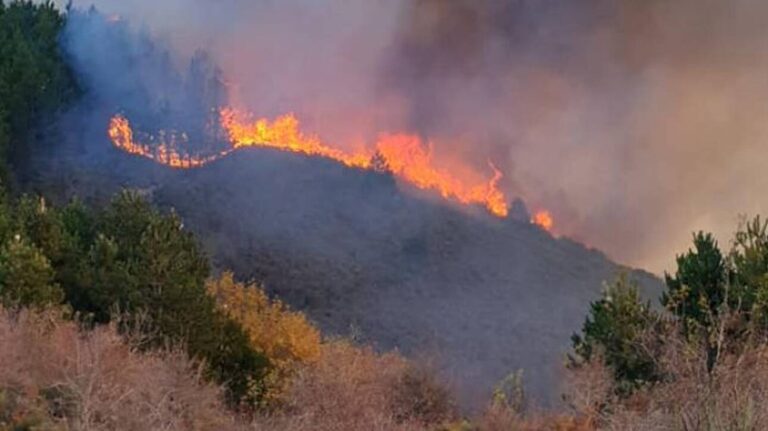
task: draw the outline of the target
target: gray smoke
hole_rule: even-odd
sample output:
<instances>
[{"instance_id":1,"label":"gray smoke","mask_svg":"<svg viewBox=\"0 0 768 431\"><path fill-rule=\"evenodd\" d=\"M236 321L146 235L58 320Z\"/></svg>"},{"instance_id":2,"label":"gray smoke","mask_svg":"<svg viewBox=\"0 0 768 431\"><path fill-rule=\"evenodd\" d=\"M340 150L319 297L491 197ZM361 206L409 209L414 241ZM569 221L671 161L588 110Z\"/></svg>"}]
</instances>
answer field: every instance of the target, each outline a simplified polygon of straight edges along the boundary
<instances>
[{"instance_id":1,"label":"gray smoke","mask_svg":"<svg viewBox=\"0 0 768 431\"><path fill-rule=\"evenodd\" d=\"M559 232L600 248L619 261L659 271L670 266L674 254L686 248L692 230L707 229L727 239L740 213L766 212L768 204L759 198L768 178L763 142L768 134L768 80L766 76L768 3L756 0L611 1L607 0L508 0L320 1L98 0L95 5L106 14L118 13L126 25L170 47L167 61L183 72L200 49L220 68L231 102L267 116L295 111L307 130L315 131L327 140L350 146L373 139L381 131L405 130L432 138L437 153L451 152L485 169L490 158L505 172L504 188L510 196L521 196L531 208L551 208ZM90 78L109 93L124 90L118 75L150 87L165 80L155 73L110 74L115 62L108 65L88 64ZM129 53L131 47L113 45L111 39L81 34L88 43L70 44L74 52ZM83 29L72 27L70 34L74 39ZM167 86L169 94L188 94ZM188 105L183 100L168 104Z\"/></svg>"}]
</instances>

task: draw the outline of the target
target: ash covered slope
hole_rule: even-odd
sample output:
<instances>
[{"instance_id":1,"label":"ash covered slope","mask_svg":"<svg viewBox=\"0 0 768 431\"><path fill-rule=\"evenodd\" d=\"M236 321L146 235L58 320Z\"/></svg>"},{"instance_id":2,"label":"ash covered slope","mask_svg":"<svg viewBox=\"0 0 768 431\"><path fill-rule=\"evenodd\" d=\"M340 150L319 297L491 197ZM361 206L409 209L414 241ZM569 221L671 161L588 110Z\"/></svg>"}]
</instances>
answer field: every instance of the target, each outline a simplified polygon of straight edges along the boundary
<instances>
[{"instance_id":1,"label":"ash covered slope","mask_svg":"<svg viewBox=\"0 0 768 431\"><path fill-rule=\"evenodd\" d=\"M590 301L598 297L603 281L611 279L621 269L600 253L566 239L556 239L529 223L492 217L481 210L458 209L429 196L403 192L388 175L347 169L330 162L268 151L244 152L200 169L173 175L154 191L156 202L176 208L190 227L202 235L220 268L233 268L239 277L262 279L269 291L309 314L325 331L345 335L353 333L382 348L398 348L410 355L426 354L435 357L469 401L484 395L509 372L523 368L528 388L540 401L552 401L557 394L557 374L572 333L580 328ZM636 276L654 297L660 282L647 274L636 272Z\"/></svg>"}]
</instances>

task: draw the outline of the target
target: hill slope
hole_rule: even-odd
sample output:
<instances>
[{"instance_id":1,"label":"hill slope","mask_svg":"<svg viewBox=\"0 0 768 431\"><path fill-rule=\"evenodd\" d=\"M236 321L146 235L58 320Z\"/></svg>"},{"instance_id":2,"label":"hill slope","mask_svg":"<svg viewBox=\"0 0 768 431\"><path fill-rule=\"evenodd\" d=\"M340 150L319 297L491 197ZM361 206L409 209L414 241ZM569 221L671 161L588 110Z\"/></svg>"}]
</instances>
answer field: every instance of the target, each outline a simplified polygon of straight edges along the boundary
<instances>
[{"instance_id":1,"label":"hill slope","mask_svg":"<svg viewBox=\"0 0 768 431\"><path fill-rule=\"evenodd\" d=\"M97 156L72 153L35 162L34 176L23 181L29 186L61 195L102 196L121 186L147 188L157 204L177 209L189 227L201 235L219 268L232 268L239 277L263 280L268 291L309 314L327 333L357 336L383 349L397 348L407 354L434 358L470 405L487 395L493 385L511 371L524 368L527 387L541 402L555 401L557 394L557 373L572 333L581 327L589 302L598 296L603 282L622 270L603 255L567 239L557 239L529 223L492 217L479 208L457 208L427 193L405 190L387 175L344 168L330 161L270 151L245 151L197 170L175 171L102 147ZM659 281L646 273L634 272L651 297L659 291Z\"/></svg>"}]
</instances>

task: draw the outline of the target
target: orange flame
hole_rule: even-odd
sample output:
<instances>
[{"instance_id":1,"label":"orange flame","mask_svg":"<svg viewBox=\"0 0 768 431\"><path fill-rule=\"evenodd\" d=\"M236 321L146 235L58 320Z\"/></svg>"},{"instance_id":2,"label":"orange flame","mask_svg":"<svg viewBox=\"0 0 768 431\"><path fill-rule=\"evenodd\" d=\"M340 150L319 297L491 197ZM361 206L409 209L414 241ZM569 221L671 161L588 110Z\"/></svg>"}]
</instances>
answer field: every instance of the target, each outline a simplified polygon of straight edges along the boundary
<instances>
[{"instance_id":1,"label":"orange flame","mask_svg":"<svg viewBox=\"0 0 768 431\"><path fill-rule=\"evenodd\" d=\"M227 131L233 148L240 148L253 146L271 148L333 159L348 166L365 168L369 167L371 155L367 154L349 155L340 150L324 145L317 136L303 134L299 128L299 121L291 114L281 116L272 122L265 119L259 119L250 123L239 119L248 117L229 108L225 108L220 111L221 126Z\"/></svg>"},{"instance_id":2,"label":"orange flame","mask_svg":"<svg viewBox=\"0 0 768 431\"><path fill-rule=\"evenodd\" d=\"M537 225L550 233L554 225L554 220L550 212L546 210L540 210L533 216L531 222Z\"/></svg>"},{"instance_id":3,"label":"orange flame","mask_svg":"<svg viewBox=\"0 0 768 431\"><path fill-rule=\"evenodd\" d=\"M186 169L200 167L207 163L217 159L227 154L232 151L230 150L209 156L194 156L182 153L175 149L178 140L174 134L171 134L170 143L163 141L153 149L149 146L136 142L133 137L133 132L129 122L126 118L120 115L116 115L110 121L108 134L114 145L128 153L142 156L153 160L161 164L176 168L181 168ZM182 135L182 141L186 141L186 137Z\"/></svg>"},{"instance_id":4,"label":"orange flame","mask_svg":"<svg viewBox=\"0 0 768 431\"><path fill-rule=\"evenodd\" d=\"M481 204L494 214L502 217L507 215L508 210L505 195L499 190L497 185L502 176L501 172L491 165L494 172L493 178L486 183L467 185L447 172L435 167L432 158L432 146L425 147L418 137L406 134L382 135L376 144L373 152L364 151L350 154L322 143L317 136L303 134L300 130L298 120L292 115L281 116L271 123L263 118L252 122L239 120L248 117L228 108L221 110L221 122L229 137L234 148L253 146L275 148L333 159L348 166L368 169L374 167L374 158L379 156L383 165L396 176L412 184L418 188L437 191L445 198L453 199L465 204Z\"/></svg>"},{"instance_id":5,"label":"orange flame","mask_svg":"<svg viewBox=\"0 0 768 431\"><path fill-rule=\"evenodd\" d=\"M199 167L241 148L250 147L271 148L332 159L350 167L369 169L385 169L404 181L420 189L436 191L443 197L465 204L480 204L495 216L504 217L508 212L507 199L498 186L503 174L490 163L493 174L492 178L483 182L462 181L446 170L434 165L432 144L425 145L418 136L403 134L381 135L372 151L366 150L350 153L324 144L317 136L303 133L295 116L290 114L279 117L273 121L265 119L249 120L247 115L226 107L220 111L219 120L229 139L231 149L209 156L188 155L176 149L180 143L186 142L186 135L164 134L155 148L136 142L129 121L119 114L111 119L108 134L114 145L128 153L142 156L173 168L190 168Z\"/></svg>"},{"instance_id":6,"label":"orange flame","mask_svg":"<svg viewBox=\"0 0 768 431\"><path fill-rule=\"evenodd\" d=\"M502 217L506 216L508 212L507 201L503 193L498 188L498 183L502 176L501 172L489 163L493 173L493 177L485 183L467 185L447 172L434 167L432 157L432 146L425 147L417 136L400 134L401 135L385 135L380 138L376 146L377 152L382 158L391 172L422 189L430 189L438 191L445 198L451 198L465 204L483 204L492 214Z\"/></svg>"}]
</instances>

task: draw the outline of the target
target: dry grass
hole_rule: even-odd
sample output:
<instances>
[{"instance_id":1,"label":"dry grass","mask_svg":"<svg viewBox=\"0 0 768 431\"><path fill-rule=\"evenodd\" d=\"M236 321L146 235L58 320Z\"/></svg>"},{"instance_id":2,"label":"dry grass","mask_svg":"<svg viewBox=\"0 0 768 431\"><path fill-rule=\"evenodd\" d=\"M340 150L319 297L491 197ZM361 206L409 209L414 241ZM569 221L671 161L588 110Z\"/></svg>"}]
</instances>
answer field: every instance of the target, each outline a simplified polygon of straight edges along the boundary
<instances>
[{"instance_id":1,"label":"dry grass","mask_svg":"<svg viewBox=\"0 0 768 431\"><path fill-rule=\"evenodd\" d=\"M42 429L70 430L221 430L236 429L235 422L220 401L220 389L201 382L197 368L180 351L146 354L137 353L110 327L103 327L90 331L82 331L74 323L65 321L54 311L39 313L25 311L15 314L0 309L0 429L28 429Z\"/></svg>"}]
</instances>

